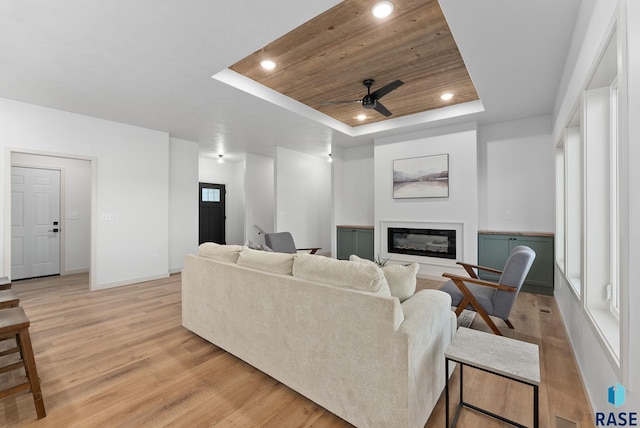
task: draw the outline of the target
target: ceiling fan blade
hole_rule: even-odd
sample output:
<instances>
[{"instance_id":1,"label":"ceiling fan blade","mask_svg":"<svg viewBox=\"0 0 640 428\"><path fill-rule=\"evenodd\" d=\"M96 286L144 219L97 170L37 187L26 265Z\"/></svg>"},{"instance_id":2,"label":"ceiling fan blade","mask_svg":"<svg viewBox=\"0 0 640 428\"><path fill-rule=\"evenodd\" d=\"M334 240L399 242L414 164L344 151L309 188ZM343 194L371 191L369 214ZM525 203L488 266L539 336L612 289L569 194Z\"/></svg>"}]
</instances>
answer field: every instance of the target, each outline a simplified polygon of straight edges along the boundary
<instances>
[{"instance_id":1,"label":"ceiling fan blade","mask_svg":"<svg viewBox=\"0 0 640 428\"><path fill-rule=\"evenodd\" d=\"M395 80L397 81L392 82L373 92L371 95L374 99L379 99L390 92L394 90L403 84L405 83L400 80Z\"/></svg>"},{"instance_id":2,"label":"ceiling fan blade","mask_svg":"<svg viewBox=\"0 0 640 428\"><path fill-rule=\"evenodd\" d=\"M360 103L363 101L361 100L345 100L343 101L335 101L321 102L320 105L332 105L343 104Z\"/></svg>"},{"instance_id":3,"label":"ceiling fan blade","mask_svg":"<svg viewBox=\"0 0 640 428\"><path fill-rule=\"evenodd\" d=\"M379 102L376 102L376 107L375 105L374 110L382 114L387 117L392 115L392 113L385 107Z\"/></svg>"}]
</instances>

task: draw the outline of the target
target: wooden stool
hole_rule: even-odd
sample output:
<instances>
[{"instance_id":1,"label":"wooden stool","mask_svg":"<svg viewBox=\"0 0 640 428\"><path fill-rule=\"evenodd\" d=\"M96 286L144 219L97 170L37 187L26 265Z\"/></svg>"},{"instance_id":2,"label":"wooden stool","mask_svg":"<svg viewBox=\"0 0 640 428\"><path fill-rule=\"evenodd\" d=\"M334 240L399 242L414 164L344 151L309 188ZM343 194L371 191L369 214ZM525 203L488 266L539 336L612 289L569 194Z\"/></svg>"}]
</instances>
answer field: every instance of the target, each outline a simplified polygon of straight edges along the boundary
<instances>
[{"instance_id":1,"label":"wooden stool","mask_svg":"<svg viewBox=\"0 0 640 428\"><path fill-rule=\"evenodd\" d=\"M19 306L19 299L13 290L7 289L9 290L0 290L0 309L15 307Z\"/></svg>"},{"instance_id":2,"label":"wooden stool","mask_svg":"<svg viewBox=\"0 0 640 428\"><path fill-rule=\"evenodd\" d=\"M40 386L40 381L38 375L28 328L30 323L22 307L14 307L0 310L0 337L10 337L15 334L17 347L0 352L0 357L14 353L20 352L22 359L19 361L0 368L0 373L7 372L24 366L27 377L25 382L0 391L0 399L25 390L30 390L33 396L35 406L38 419L44 418L46 414Z\"/></svg>"},{"instance_id":3,"label":"wooden stool","mask_svg":"<svg viewBox=\"0 0 640 428\"><path fill-rule=\"evenodd\" d=\"M11 289L12 285L11 281L6 277L0 277L0 290L2 290Z\"/></svg>"}]
</instances>

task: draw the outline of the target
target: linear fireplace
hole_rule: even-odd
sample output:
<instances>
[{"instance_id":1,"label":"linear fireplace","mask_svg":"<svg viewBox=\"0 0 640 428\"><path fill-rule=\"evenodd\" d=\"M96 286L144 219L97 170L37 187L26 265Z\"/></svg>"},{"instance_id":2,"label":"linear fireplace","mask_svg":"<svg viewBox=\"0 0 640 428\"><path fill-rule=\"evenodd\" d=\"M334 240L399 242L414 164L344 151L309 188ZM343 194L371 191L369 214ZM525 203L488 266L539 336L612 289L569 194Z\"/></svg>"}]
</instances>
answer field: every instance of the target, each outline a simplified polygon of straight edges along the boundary
<instances>
[{"instance_id":1,"label":"linear fireplace","mask_svg":"<svg viewBox=\"0 0 640 428\"><path fill-rule=\"evenodd\" d=\"M456 259L456 230L444 229L433 229L403 228L389 227L387 243L388 247L388 253L408 254L412 255L443 258L452 259Z\"/></svg>"}]
</instances>

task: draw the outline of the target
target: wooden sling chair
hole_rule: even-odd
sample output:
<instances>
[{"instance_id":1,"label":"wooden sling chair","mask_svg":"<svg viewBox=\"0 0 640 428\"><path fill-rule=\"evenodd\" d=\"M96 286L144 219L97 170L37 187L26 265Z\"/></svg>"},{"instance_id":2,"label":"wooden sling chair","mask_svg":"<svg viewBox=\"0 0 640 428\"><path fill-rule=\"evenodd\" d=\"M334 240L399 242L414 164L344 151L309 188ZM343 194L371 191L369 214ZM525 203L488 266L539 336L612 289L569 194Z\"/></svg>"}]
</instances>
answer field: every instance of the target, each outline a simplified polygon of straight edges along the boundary
<instances>
[{"instance_id":1,"label":"wooden sling chair","mask_svg":"<svg viewBox=\"0 0 640 428\"><path fill-rule=\"evenodd\" d=\"M306 251L311 254L315 254L321 247L305 248L296 248L293 238L290 232L279 232L277 233L265 233L265 244L271 249L275 252L289 253L294 254L298 251Z\"/></svg>"},{"instance_id":2,"label":"wooden sling chair","mask_svg":"<svg viewBox=\"0 0 640 428\"><path fill-rule=\"evenodd\" d=\"M509 328L514 328L508 317L519 291L523 284L536 255L531 248L524 246L517 246L512 250L502 271L490 268L458 262L468 273L469 277L446 273L442 275L450 279L443 286L441 290L451 295L452 299L452 306L456 306L456 316L460 315L464 308L477 312L496 335L503 335L489 316L493 316L503 320ZM500 275L499 281L497 283L479 279L474 269L485 271Z\"/></svg>"}]
</instances>

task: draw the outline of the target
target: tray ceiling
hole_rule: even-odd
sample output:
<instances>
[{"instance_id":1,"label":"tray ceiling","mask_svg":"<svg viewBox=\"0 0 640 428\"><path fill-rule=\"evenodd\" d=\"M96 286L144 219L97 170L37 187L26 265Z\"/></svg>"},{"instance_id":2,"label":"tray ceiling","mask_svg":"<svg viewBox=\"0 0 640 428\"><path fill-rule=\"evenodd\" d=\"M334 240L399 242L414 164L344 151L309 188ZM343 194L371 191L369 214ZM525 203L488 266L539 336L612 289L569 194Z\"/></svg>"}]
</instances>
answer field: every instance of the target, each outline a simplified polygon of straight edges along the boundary
<instances>
[{"instance_id":1,"label":"tray ceiling","mask_svg":"<svg viewBox=\"0 0 640 428\"><path fill-rule=\"evenodd\" d=\"M479 99L466 67L437 0L394 0L395 9L392 15L384 19L374 18L370 12L372 0L346 0L229 67L234 71L352 127L373 123ZM323 102L361 99L367 92L362 83L366 79L375 79L372 91L398 79L405 83L381 99L382 104L394 114L388 118L373 110L364 110L360 104L321 105ZM262 59L272 59L278 66L269 72L259 65ZM439 97L446 92L453 94L453 99L446 101ZM356 117L363 112L368 117L362 121Z\"/></svg>"}]
</instances>

